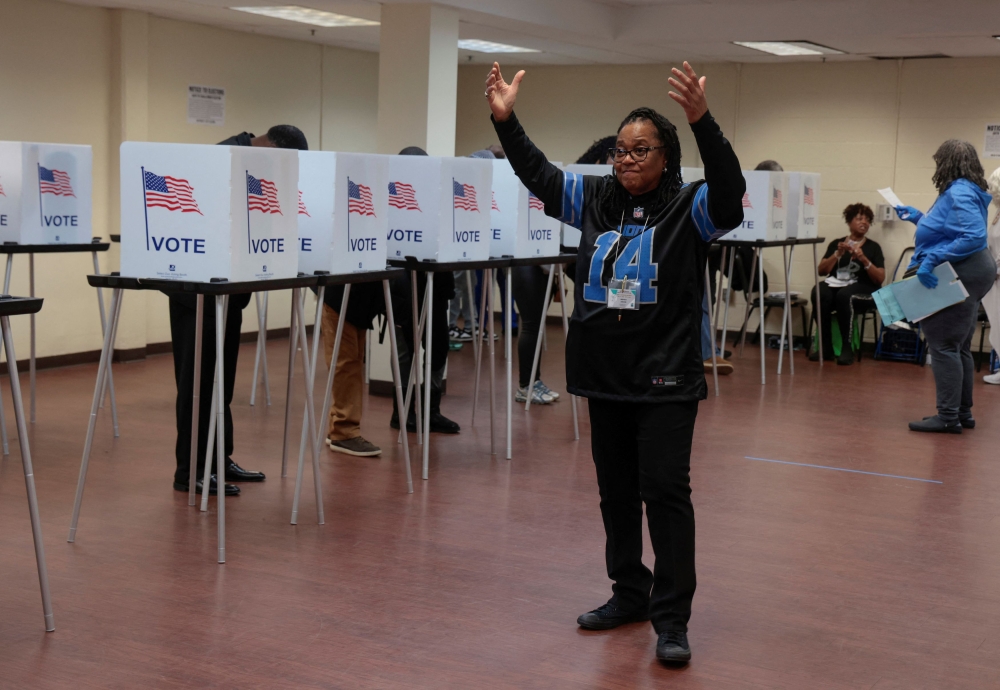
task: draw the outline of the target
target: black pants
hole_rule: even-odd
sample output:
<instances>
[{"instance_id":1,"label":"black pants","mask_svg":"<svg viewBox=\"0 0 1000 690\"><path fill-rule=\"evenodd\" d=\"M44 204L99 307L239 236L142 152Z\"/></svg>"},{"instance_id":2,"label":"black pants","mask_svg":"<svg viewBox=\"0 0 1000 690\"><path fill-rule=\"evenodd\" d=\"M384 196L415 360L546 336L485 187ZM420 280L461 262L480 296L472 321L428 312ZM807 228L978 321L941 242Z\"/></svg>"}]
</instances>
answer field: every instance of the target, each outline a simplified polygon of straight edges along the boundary
<instances>
[{"instance_id":1,"label":"black pants","mask_svg":"<svg viewBox=\"0 0 1000 690\"><path fill-rule=\"evenodd\" d=\"M196 310L194 297L170 295L169 306L172 344L177 392L176 407L177 439L175 453L177 463L174 480L185 485L189 480L193 388L194 381ZM215 329L216 325L214 297L206 297L204 307L199 416L199 437L197 463L198 479L203 475L209 427L216 358ZM227 460L233 452L233 424L230 406L233 398L243 310L249 303L251 294L230 296L224 343L225 453ZM217 465L217 457L213 462L213 473Z\"/></svg>"},{"instance_id":2,"label":"black pants","mask_svg":"<svg viewBox=\"0 0 1000 690\"><path fill-rule=\"evenodd\" d=\"M864 284L859 282L840 288L831 287L822 281L819 286L820 304L818 311L822 319L823 352L825 357L833 357L831 327L833 312L836 312L842 343L842 356L852 352L851 342L853 323L853 311L851 303L851 297L858 294L865 295L871 295L873 291L870 285ZM815 288L812 293L812 302L814 313L817 313Z\"/></svg>"},{"instance_id":3,"label":"black pants","mask_svg":"<svg viewBox=\"0 0 1000 690\"><path fill-rule=\"evenodd\" d=\"M544 304L545 291L548 278L548 269L540 266L520 266L512 269L512 296L518 310L519 320L517 347L520 387L527 387L530 383L531 371L537 340L549 305ZM537 378L541 379L541 362L539 362Z\"/></svg>"},{"instance_id":4,"label":"black pants","mask_svg":"<svg viewBox=\"0 0 1000 690\"><path fill-rule=\"evenodd\" d=\"M689 475L693 432L698 406L697 402L650 404L603 401L591 398L589 402L593 456L596 467L601 500L600 506L606 533L606 566L614 594L612 601L627 611L648 606L653 626L657 632L686 631L696 586L695 565L695 526ZM653 573L642 562L642 522L644 502L655 561Z\"/></svg>"}]
</instances>

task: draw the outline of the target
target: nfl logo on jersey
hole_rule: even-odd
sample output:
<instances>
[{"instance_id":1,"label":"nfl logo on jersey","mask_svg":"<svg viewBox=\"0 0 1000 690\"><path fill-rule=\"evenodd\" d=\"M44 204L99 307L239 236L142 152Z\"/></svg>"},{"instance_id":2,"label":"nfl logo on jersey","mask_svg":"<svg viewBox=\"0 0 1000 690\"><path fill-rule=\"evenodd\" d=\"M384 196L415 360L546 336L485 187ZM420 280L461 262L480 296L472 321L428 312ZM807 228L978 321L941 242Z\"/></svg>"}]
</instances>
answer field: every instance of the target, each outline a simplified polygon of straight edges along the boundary
<instances>
[{"instance_id":1,"label":"nfl logo on jersey","mask_svg":"<svg viewBox=\"0 0 1000 690\"><path fill-rule=\"evenodd\" d=\"M633 213L633 219L639 219L643 218L644 214L644 207L635 207Z\"/></svg>"}]
</instances>

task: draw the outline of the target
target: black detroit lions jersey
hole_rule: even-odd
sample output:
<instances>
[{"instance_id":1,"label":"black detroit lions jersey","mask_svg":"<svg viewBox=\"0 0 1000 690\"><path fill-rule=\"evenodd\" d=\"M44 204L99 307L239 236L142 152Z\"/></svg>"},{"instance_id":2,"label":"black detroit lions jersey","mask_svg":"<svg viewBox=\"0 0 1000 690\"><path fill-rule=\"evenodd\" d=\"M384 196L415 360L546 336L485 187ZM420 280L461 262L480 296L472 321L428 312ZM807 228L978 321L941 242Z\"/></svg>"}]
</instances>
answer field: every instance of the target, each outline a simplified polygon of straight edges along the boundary
<instances>
[{"instance_id":1,"label":"black detroit lions jersey","mask_svg":"<svg viewBox=\"0 0 1000 690\"><path fill-rule=\"evenodd\" d=\"M738 160L710 113L692 125L704 161L707 180L684 186L662 209L656 206L657 191L630 200L620 217L611 218L599 202L606 185L618 184L613 176L599 177L564 172L549 163L526 135L514 116L494 127L517 176L545 205L546 213L582 230L575 275L574 306L566 348L567 389L573 394L601 399L649 403L705 399L707 392L701 354L701 329L705 283L705 262L709 242L743 222L742 199L746 188ZM611 278L638 280L637 311L607 307Z\"/></svg>"}]
</instances>

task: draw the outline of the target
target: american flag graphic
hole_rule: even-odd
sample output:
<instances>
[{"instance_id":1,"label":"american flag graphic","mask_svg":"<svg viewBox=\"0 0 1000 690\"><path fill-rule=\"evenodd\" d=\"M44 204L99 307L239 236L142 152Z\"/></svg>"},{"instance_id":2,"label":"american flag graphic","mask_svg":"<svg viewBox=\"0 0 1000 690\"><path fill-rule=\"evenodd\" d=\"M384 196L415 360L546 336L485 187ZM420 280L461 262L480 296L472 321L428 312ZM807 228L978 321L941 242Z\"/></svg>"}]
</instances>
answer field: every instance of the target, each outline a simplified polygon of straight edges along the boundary
<instances>
[{"instance_id":1,"label":"american flag graphic","mask_svg":"<svg viewBox=\"0 0 1000 690\"><path fill-rule=\"evenodd\" d=\"M414 188L408 184L400 182L390 182L388 186L389 195L388 200L390 206L404 210L414 210L421 211L417 201Z\"/></svg>"},{"instance_id":2,"label":"american flag graphic","mask_svg":"<svg viewBox=\"0 0 1000 690\"><path fill-rule=\"evenodd\" d=\"M815 205L814 193L814 189L808 186L804 186L804 203L807 205Z\"/></svg>"},{"instance_id":3,"label":"american flag graphic","mask_svg":"<svg viewBox=\"0 0 1000 690\"><path fill-rule=\"evenodd\" d=\"M376 216L372 202L372 196L370 187L354 183L348 177L348 209L349 213L356 213L363 216Z\"/></svg>"},{"instance_id":4,"label":"american flag graphic","mask_svg":"<svg viewBox=\"0 0 1000 690\"><path fill-rule=\"evenodd\" d=\"M307 209L302 198L302 194L301 190L298 190L298 215L306 215L307 217L311 217L307 210Z\"/></svg>"},{"instance_id":5,"label":"american flag graphic","mask_svg":"<svg viewBox=\"0 0 1000 690\"><path fill-rule=\"evenodd\" d=\"M71 184L70 176L65 172L40 166L38 167L40 192L44 194L47 193L59 196L66 196L75 197Z\"/></svg>"},{"instance_id":6,"label":"american flag graphic","mask_svg":"<svg viewBox=\"0 0 1000 690\"><path fill-rule=\"evenodd\" d=\"M259 179L247 173L247 181L248 209L260 211L267 214L282 214L277 195L277 188L273 182L263 179Z\"/></svg>"},{"instance_id":7,"label":"american flag graphic","mask_svg":"<svg viewBox=\"0 0 1000 690\"><path fill-rule=\"evenodd\" d=\"M193 188L187 180L168 176L161 176L144 169L143 173L145 193L145 203L147 208L159 207L171 211L192 212L202 214L193 195Z\"/></svg>"},{"instance_id":8,"label":"american flag graphic","mask_svg":"<svg viewBox=\"0 0 1000 690\"><path fill-rule=\"evenodd\" d=\"M772 189L772 206L776 208L781 208L783 207L781 190L776 189Z\"/></svg>"},{"instance_id":9,"label":"american flag graphic","mask_svg":"<svg viewBox=\"0 0 1000 690\"><path fill-rule=\"evenodd\" d=\"M533 209L537 210L544 211L544 203L536 196L533 193L529 192L528 203L529 209Z\"/></svg>"},{"instance_id":10,"label":"american flag graphic","mask_svg":"<svg viewBox=\"0 0 1000 690\"><path fill-rule=\"evenodd\" d=\"M453 180L453 192L454 208L459 209L478 212L478 207L475 188L470 185L463 184Z\"/></svg>"},{"instance_id":11,"label":"american flag graphic","mask_svg":"<svg viewBox=\"0 0 1000 690\"><path fill-rule=\"evenodd\" d=\"M500 210L497 204L495 197L495 192L491 192L492 200L491 198L492 210L499 212L500 212Z\"/></svg>"},{"instance_id":12,"label":"american flag graphic","mask_svg":"<svg viewBox=\"0 0 1000 690\"><path fill-rule=\"evenodd\" d=\"M2 184L0 184L0 196L6 196L5 192L4 192Z\"/></svg>"},{"instance_id":13,"label":"american flag graphic","mask_svg":"<svg viewBox=\"0 0 1000 690\"><path fill-rule=\"evenodd\" d=\"M753 209L750 199L749 194L745 193L742 200L742 208L748 208Z\"/></svg>"}]
</instances>

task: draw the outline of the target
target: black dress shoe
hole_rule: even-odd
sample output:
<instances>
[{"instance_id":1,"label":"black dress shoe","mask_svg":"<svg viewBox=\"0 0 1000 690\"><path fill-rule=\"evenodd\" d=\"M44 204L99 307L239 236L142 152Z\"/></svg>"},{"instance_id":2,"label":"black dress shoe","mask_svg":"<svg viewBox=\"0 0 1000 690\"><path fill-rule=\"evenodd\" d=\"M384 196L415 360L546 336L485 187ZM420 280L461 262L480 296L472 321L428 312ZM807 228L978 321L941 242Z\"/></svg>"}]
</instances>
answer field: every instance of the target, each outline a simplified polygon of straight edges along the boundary
<instances>
[{"instance_id":1,"label":"black dress shoe","mask_svg":"<svg viewBox=\"0 0 1000 690\"><path fill-rule=\"evenodd\" d=\"M439 412L433 412L430 417L429 425L431 433L458 434L460 431L460 425L446 417Z\"/></svg>"},{"instance_id":2,"label":"black dress shoe","mask_svg":"<svg viewBox=\"0 0 1000 690\"><path fill-rule=\"evenodd\" d=\"M680 665L687 664L691 658L691 652L686 633L678 631L668 631L659 634L658 637L656 651L656 656L658 660L664 663L674 665Z\"/></svg>"},{"instance_id":3,"label":"black dress shoe","mask_svg":"<svg viewBox=\"0 0 1000 690\"><path fill-rule=\"evenodd\" d=\"M390 427L398 431L400 427L399 422L398 415L395 411L390 418ZM407 422L407 431L410 433L416 433L416 429L415 418L411 416Z\"/></svg>"},{"instance_id":4,"label":"black dress shoe","mask_svg":"<svg viewBox=\"0 0 1000 690\"><path fill-rule=\"evenodd\" d=\"M644 607L631 611L624 611L611 601L600 607L578 617L577 622L580 627L590 630L609 630L628 623L649 621L648 607Z\"/></svg>"},{"instance_id":5,"label":"black dress shoe","mask_svg":"<svg viewBox=\"0 0 1000 690\"><path fill-rule=\"evenodd\" d=\"M239 487L231 484L225 484L225 496L238 496L241 492ZM212 474L210 480L209 495L217 495L217 486L216 475ZM189 484L175 481L173 487L176 491L189 492ZM196 481L196 494L203 494L203 483L200 479Z\"/></svg>"},{"instance_id":6,"label":"black dress shoe","mask_svg":"<svg viewBox=\"0 0 1000 690\"><path fill-rule=\"evenodd\" d=\"M974 429L976 425L975 419L971 416L963 418L960 418L959 423L963 429ZM926 417L922 420L925 421L932 419L934 417Z\"/></svg>"},{"instance_id":7,"label":"black dress shoe","mask_svg":"<svg viewBox=\"0 0 1000 690\"><path fill-rule=\"evenodd\" d=\"M940 433L961 434L963 429L962 425L958 422L947 423L937 415L925 418L918 422L909 422L909 430L921 432Z\"/></svg>"},{"instance_id":8,"label":"black dress shoe","mask_svg":"<svg viewBox=\"0 0 1000 690\"><path fill-rule=\"evenodd\" d=\"M242 468L230 459L227 463L225 473L225 480L232 482L260 482L265 480L265 475L261 472L249 471Z\"/></svg>"}]
</instances>

